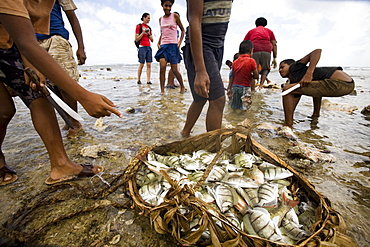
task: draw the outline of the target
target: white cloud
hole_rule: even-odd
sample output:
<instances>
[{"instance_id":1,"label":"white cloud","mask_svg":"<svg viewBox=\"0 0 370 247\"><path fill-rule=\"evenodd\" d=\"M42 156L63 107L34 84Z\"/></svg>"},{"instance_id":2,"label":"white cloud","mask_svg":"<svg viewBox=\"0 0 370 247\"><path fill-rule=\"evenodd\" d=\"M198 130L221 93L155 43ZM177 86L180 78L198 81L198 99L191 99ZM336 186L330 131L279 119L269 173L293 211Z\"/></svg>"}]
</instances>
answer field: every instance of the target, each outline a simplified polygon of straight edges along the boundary
<instances>
[{"instance_id":1,"label":"white cloud","mask_svg":"<svg viewBox=\"0 0 370 247\"><path fill-rule=\"evenodd\" d=\"M327 1L263 0L256 2L234 0L232 14L225 44L225 53L224 60L232 59L233 55L238 49L239 44L249 30L255 27L254 23L255 19L261 16L265 17L268 21L267 27L274 31L278 44L278 61L288 58L299 59L316 48L322 48L323 52L319 65L325 66L332 65L370 67L370 52L368 48L370 43L370 1ZM155 35L155 40L153 44L153 53L155 53L159 31L158 18L164 14L159 1L147 0L112 0L98 1L74 0L78 8L76 12L81 24L87 53L87 64L137 63L137 52L133 42L135 25L139 23L142 13L147 12L151 14L151 26ZM176 0L172 10L180 13L184 27L187 27L186 14L186 0ZM76 48L76 41L71 33L71 44Z\"/></svg>"}]
</instances>

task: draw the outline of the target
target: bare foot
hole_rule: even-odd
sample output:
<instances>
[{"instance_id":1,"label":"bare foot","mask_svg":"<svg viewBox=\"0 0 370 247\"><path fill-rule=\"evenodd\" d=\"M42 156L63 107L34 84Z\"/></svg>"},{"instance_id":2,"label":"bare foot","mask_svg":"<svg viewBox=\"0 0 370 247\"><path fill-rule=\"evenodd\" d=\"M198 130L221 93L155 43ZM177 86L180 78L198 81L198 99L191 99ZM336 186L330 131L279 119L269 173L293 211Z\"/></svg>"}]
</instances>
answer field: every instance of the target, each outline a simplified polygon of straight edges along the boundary
<instances>
[{"instance_id":1,"label":"bare foot","mask_svg":"<svg viewBox=\"0 0 370 247\"><path fill-rule=\"evenodd\" d=\"M69 128L66 136L69 137L76 137L78 133L78 132L82 130L82 126L79 122L77 126L76 124L73 129L71 128Z\"/></svg>"}]
</instances>

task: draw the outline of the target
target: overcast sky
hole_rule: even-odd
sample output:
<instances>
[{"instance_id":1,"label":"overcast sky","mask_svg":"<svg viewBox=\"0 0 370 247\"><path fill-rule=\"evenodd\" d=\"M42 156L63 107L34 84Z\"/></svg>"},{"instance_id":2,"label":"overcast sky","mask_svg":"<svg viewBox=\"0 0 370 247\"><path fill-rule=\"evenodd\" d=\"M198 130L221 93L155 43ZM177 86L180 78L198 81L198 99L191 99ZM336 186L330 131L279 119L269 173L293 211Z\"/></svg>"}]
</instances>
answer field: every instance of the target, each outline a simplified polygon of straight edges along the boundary
<instances>
[{"instance_id":1,"label":"overcast sky","mask_svg":"<svg viewBox=\"0 0 370 247\"><path fill-rule=\"evenodd\" d=\"M289 58L298 59L317 48L324 49L318 66L333 66L370 67L370 1L344 1L300 0L261 0L257 1L239 0L234 0L229 28L226 36L224 62L228 59L232 60L233 56L238 50L238 46L248 31L255 27L255 18L264 17L269 21L267 27L273 31L277 40L278 53L277 62ZM159 0L74 0L78 8L76 12L82 28L87 56L86 65L133 64L137 63L137 51L133 41L136 24L140 23L141 13L148 12L151 16L150 24L154 33L153 56L157 50L156 46L159 36L159 18L164 14ZM171 10L180 13L184 27L188 26L186 18L186 0L176 0ZM75 39L71 31L70 41L75 49L76 47ZM66 19L65 17L67 28L71 30Z\"/></svg>"}]
</instances>

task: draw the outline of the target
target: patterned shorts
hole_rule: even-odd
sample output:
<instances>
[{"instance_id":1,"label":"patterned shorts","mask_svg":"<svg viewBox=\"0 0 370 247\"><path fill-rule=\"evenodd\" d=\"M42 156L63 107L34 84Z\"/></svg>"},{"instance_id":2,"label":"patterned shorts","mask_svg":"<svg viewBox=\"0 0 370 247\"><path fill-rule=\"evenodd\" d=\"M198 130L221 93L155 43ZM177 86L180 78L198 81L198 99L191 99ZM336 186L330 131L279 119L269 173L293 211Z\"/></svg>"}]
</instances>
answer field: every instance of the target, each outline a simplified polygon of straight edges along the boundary
<instances>
[{"instance_id":1,"label":"patterned shorts","mask_svg":"<svg viewBox=\"0 0 370 247\"><path fill-rule=\"evenodd\" d=\"M29 107L32 101L43 96L37 92L32 90L32 88L25 84L24 71L24 67L22 59L20 54L17 48L14 46L8 49L0 49L0 71L3 73L0 73L0 80L12 89L22 100L25 104Z\"/></svg>"}]
</instances>

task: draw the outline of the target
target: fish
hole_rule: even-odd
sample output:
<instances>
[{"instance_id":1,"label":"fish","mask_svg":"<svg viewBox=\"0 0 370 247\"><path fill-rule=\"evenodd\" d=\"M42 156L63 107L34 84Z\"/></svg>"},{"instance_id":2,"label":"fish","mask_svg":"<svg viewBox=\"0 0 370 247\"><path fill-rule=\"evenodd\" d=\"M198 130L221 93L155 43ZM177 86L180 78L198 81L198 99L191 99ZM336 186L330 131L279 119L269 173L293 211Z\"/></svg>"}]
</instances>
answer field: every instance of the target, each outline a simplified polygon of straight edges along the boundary
<instances>
[{"instance_id":1,"label":"fish","mask_svg":"<svg viewBox=\"0 0 370 247\"><path fill-rule=\"evenodd\" d=\"M234 206L234 201L233 194L229 187L219 184L215 184L210 190L209 188L209 193L214 196L217 205L220 210L221 214L222 213L226 212L230 208Z\"/></svg>"},{"instance_id":2,"label":"fish","mask_svg":"<svg viewBox=\"0 0 370 247\"><path fill-rule=\"evenodd\" d=\"M258 188L259 186L259 184L257 183L251 178L245 176L237 175L230 175L232 176L227 176L227 180L223 182L226 184L233 187L250 188Z\"/></svg>"},{"instance_id":3,"label":"fish","mask_svg":"<svg viewBox=\"0 0 370 247\"><path fill-rule=\"evenodd\" d=\"M159 181L155 181L155 182L145 185L139 189L139 193L143 200L153 205L159 205L157 204L158 200L158 196L163 192L163 188L160 182Z\"/></svg>"},{"instance_id":4,"label":"fish","mask_svg":"<svg viewBox=\"0 0 370 247\"><path fill-rule=\"evenodd\" d=\"M221 181L224 176L226 175L226 170L222 167L218 166L214 166L210 173L209 174L206 180L206 182L216 182Z\"/></svg>"},{"instance_id":5,"label":"fish","mask_svg":"<svg viewBox=\"0 0 370 247\"><path fill-rule=\"evenodd\" d=\"M252 235L256 235L262 238L277 242L282 242L283 240L281 232L274 222L270 219L270 215L266 209L257 207L256 208L248 210L247 214L243 217L243 221L245 229L245 231Z\"/></svg>"},{"instance_id":6,"label":"fish","mask_svg":"<svg viewBox=\"0 0 370 247\"><path fill-rule=\"evenodd\" d=\"M259 166L254 165L249 169L245 169L244 171L244 175L253 179L259 184L263 184L265 181L264 177L264 173L257 167Z\"/></svg>"},{"instance_id":7,"label":"fish","mask_svg":"<svg viewBox=\"0 0 370 247\"><path fill-rule=\"evenodd\" d=\"M247 168L251 168L256 159L255 160L255 156L250 153L245 153L244 151L240 153L235 155L234 160L236 166L241 167Z\"/></svg>"},{"instance_id":8,"label":"fish","mask_svg":"<svg viewBox=\"0 0 370 247\"><path fill-rule=\"evenodd\" d=\"M224 215L231 223L239 229L241 229L241 221L240 221L238 216L237 216L236 212L233 211L232 208L231 209L225 212Z\"/></svg>"},{"instance_id":9,"label":"fish","mask_svg":"<svg viewBox=\"0 0 370 247\"><path fill-rule=\"evenodd\" d=\"M278 194L278 186L277 184L269 183L264 183L259 187L258 192L259 201L257 205L261 207L263 206L267 207L266 206L272 207L270 206L276 206Z\"/></svg>"},{"instance_id":10,"label":"fish","mask_svg":"<svg viewBox=\"0 0 370 247\"><path fill-rule=\"evenodd\" d=\"M295 240L298 240L305 239L310 236L313 234L309 231L307 231L300 228L303 226L298 225L295 223L286 219L284 217L281 223L282 232L286 234L289 237Z\"/></svg>"},{"instance_id":11,"label":"fish","mask_svg":"<svg viewBox=\"0 0 370 247\"><path fill-rule=\"evenodd\" d=\"M293 208L297 206L299 202L294 200L290 200L287 196L286 192L283 192L281 195L281 199L278 206L272 209L268 210L270 214L271 218L279 217L277 219L277 225L280 226L281 220L284 218L286 218L287 213L291 211ZM290 214L289 217L293 217L294 216Z\"/></svg>"},{"instance_id":12,"label":"fish","mask_svg":"<svg viewBox=\"0 0 370 247\"><path fill-rule=\"evenodd\" d=\"M264 179L267 180L276 180L288 178L288 177L293 176L293 173L287 169L280 167L272 167L274 168L269 168L265 170L264 171Z\"/></svg>"}]
</instances>

